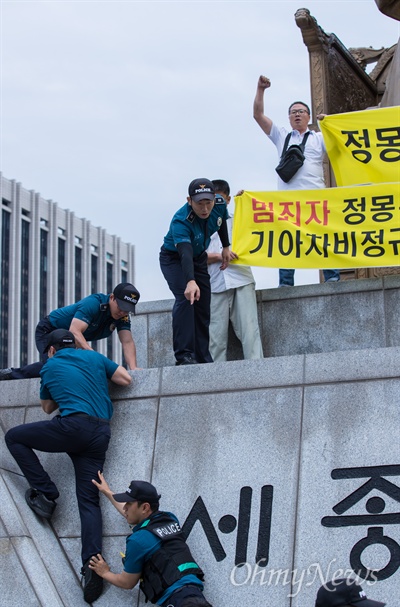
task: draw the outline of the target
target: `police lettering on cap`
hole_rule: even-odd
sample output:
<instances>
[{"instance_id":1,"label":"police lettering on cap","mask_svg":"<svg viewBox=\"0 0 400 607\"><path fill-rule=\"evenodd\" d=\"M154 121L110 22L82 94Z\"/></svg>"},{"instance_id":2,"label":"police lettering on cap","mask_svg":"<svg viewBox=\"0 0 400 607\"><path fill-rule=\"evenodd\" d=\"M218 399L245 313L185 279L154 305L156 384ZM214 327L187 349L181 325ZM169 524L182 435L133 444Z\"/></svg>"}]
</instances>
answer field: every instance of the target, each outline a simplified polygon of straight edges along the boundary
<instances>
[{"instance_id":1,"label":"police lettering on cap","mask_svg":"<svg viewBox=\"0 0 400 607\"><path fill-rule=\"evenodd\" d=\"M323 585L318 591L316 600L315 607L342 607L346 606L359 607L385 607L386 603L368 599L361 586L352 578L345 578L341 579L335 579Z\"/></svg>"},{"instance_id":2,"label":"police lettering on cap","mask_svg":"<svg viewBox=\"0 0 400 607\"><path fill-rule=\"evenodd\" d=\"M118 306L122 311L131 312L135 312L135 307L140 298L140 294L136 288L130 283L119 283L115 288L113 292L115 298Z\"/></svg>"},{"instance_id":3,"label":"police lettering on cap","mask_svg":"<svg viewBox=\"0 0 400 607\"><path fill-rule=\"evenodd\" d=\"M121 503L138 501L142 502L157 503L161 497L157 492L156 488L150 483L145 481L132 481L129 486L129 487L125 492L113 495L114 500Z\"/></svg>"},{"instance_id":4,"label":"police lettering on cap","mask_svg":"<svg viewBox=\"0 0 400 607\"><path fill-rule=\"evenodd\" d=\"M75 338L72 332L65 329L57 329L53 331L48 335L47 345L45 349L46 353L51 346L58 346L59 348L68 347L75 347Z\"/></svg>"},{"instance_id":5,"label":"police lettering on cap","mask_svg":"<svg viewBox=\"0 0 400 607\"><path fill-rule=\"evenodd\" d=\"M189 186L188 191L189 196L194 202L198 202L202 200L214 200L215 191L213 183L209 180L205 178L200 178L192 181Z\"/></svg>"}]
</instances>

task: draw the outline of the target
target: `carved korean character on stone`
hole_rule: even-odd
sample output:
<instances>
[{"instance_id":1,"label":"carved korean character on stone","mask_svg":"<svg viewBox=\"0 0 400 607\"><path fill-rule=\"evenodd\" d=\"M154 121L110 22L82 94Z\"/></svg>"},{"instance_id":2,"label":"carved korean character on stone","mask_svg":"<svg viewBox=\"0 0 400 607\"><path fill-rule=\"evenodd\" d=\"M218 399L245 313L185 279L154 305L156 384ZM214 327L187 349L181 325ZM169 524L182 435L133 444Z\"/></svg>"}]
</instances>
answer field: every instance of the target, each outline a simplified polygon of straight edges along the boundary
<instances>
[{"instance_id":1,"label":"carved korean character on stone","mask_svg":"<svg viewBox=\"0 0 400 607\"><path fill-rule=\"evenodd\" d=\"M239 511L237 517L227 514L221 517L218 523L218 528L221 533L228 534L233 532L237 529L235 560L235 565L239 566L247 562L247 554L251 514L252 496L253 491L251 487L245 486L240 490ZM215 558L217 562L224 560L227 555L201 496L199 496L192 508L182 528L183 532L187 538L196 522L199 521L203 529ZM257 544L255 560L259 567L266 567L269 559L269 553L273 495L273 486L266 485L261 488L261 495Z\"/></svg>"},{"instance_id":2,"label":"carved korean character on stone","mask_svg":"<svg viewBox=\"0 0 400 607\"><path fill-rule=\"evenodd\" d=\"M386 500L375 494L367 500L365 506L368 514L355 515L351 514L343 515L347 511L373 491L379 491L400 504L400 487L384 477L400 476L400 465L380 466L333 469L331 475L334 480L358 478L367 478L368 480L357 489L333 507L334 512L340 516L327 516L321 519L321 524L326 527L368 526L367 536L358 541L352 548L350 554L350 564L355 573L366 580L383 580L392 576L400 566L400 546L398 542L384 533L383 525L400 525L400 511L385 513ZM388 563L381 569L372 569L364 565L361 557L365 549L374 544L382 544L388 549L390 556Z\"/></svg>"}]
</instances>

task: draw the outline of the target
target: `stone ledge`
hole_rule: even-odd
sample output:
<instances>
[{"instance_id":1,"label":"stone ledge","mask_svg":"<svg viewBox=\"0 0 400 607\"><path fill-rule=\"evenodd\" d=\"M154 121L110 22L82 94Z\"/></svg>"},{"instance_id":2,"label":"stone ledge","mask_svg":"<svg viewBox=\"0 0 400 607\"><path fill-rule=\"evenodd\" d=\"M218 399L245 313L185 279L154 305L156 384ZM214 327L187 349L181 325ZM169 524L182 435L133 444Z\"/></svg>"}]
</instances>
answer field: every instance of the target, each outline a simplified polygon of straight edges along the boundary
<instances>
[{"instance_id":1,"label":"stone ledge","mask_svg":"<svg viewBox=\"0 0 400 607\"><path fill-rule=\"evenodd\" d=\"M400 346L388 347L389 348L351 350L266 358L259 360L235 361L179 367L175 366L131 371L133 382L129 387L116 386L110 383L110 394L114 402L152 398L164 395L200 393L233 392L248 389L346 381L350 378L355 381L394 377L398 377L400 372ZM1 408L15 409L39 407L39 380L35 379L3 381L0 402Z\"/></svg>"}]
</instances>

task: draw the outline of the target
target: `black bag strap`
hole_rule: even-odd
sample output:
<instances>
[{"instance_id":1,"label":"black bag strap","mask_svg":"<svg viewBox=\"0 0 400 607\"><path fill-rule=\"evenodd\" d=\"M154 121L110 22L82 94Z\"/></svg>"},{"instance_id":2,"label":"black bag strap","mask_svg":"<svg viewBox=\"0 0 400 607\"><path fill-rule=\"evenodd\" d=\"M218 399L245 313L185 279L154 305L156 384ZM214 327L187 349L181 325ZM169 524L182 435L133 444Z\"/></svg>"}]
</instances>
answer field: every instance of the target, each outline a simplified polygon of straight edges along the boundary
<instances>
[{"instance_id":1,"label":"black bag strap","mask_svg":"<svg viewBox=\"0 0 400 607\"><path fill-rule=\"evenodd\" d=\"M281 156L282 157L285 153L287 149L289 141L291 137L291 133L289 133L286 138L284 144L284 145Z\"/></svg>"},{"instance_id":2,"label":"black bag strap","mask_svg":"<svg viewBox=\"0 0 400 607\"><path fill-rule=\"evenodd\" d=\"M304 149L308 138L311 132L312 131L307 131L307 132L303 137L302 143L299 146L301 149L304 154ZM289 133L286 138L284 144L284 146L282 152L281 157L284 155L288 147L288 146L291 136L292 133Z\"/></svg>"},{"instance_id":3,"label":"black bag strap","mask_svg":"<svg viewBox=\"0 0 400 607\"><path fill-rule=\"evenodd\" d=\"M304 153L304 149L308 138L311 132L312 131L307 131L307 132L303 137L302 143L301 143L299 147L300 147L303 153Z\"/></svg>"}]
</instances>

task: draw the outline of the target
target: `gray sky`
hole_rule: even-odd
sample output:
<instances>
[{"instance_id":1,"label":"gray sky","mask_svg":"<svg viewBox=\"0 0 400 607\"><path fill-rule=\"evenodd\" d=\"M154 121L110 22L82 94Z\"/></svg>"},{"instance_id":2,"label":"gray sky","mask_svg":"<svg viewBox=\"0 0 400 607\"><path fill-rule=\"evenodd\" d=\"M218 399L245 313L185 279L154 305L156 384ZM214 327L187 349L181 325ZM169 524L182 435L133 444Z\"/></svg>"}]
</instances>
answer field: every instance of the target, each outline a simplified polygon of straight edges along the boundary
<instances>
[{"instance_id":1,"label":"gray sky","mask_svg":"<svg viewBox=\"0 0 400 607\"><path fill-rule=\"evenodd\" d=\"M158 252L172 215L186 200L188 182L197 177L228 179L234 194L238 189L275 190L277 152L252 118L252 104L259 74L266 74L273 84L266 94L265 112L278 124L287 124L287 105L298 98L310 102L308 52L293 16L297 9L305 5L325 31L335 33L346 47L370 46L374 48L389 47L399 39L399 23L379 13L374 0L263 1L223 2L117 1L1 1L1 97L2 172L7 179L14 179L51 200L136 245L136 284L144 301L172 298L159 269ZM277 270L255 268L257 289L277 286ZM296 284L317 282L317 271L296 271Z\"/></svg>"}]
</instances>

